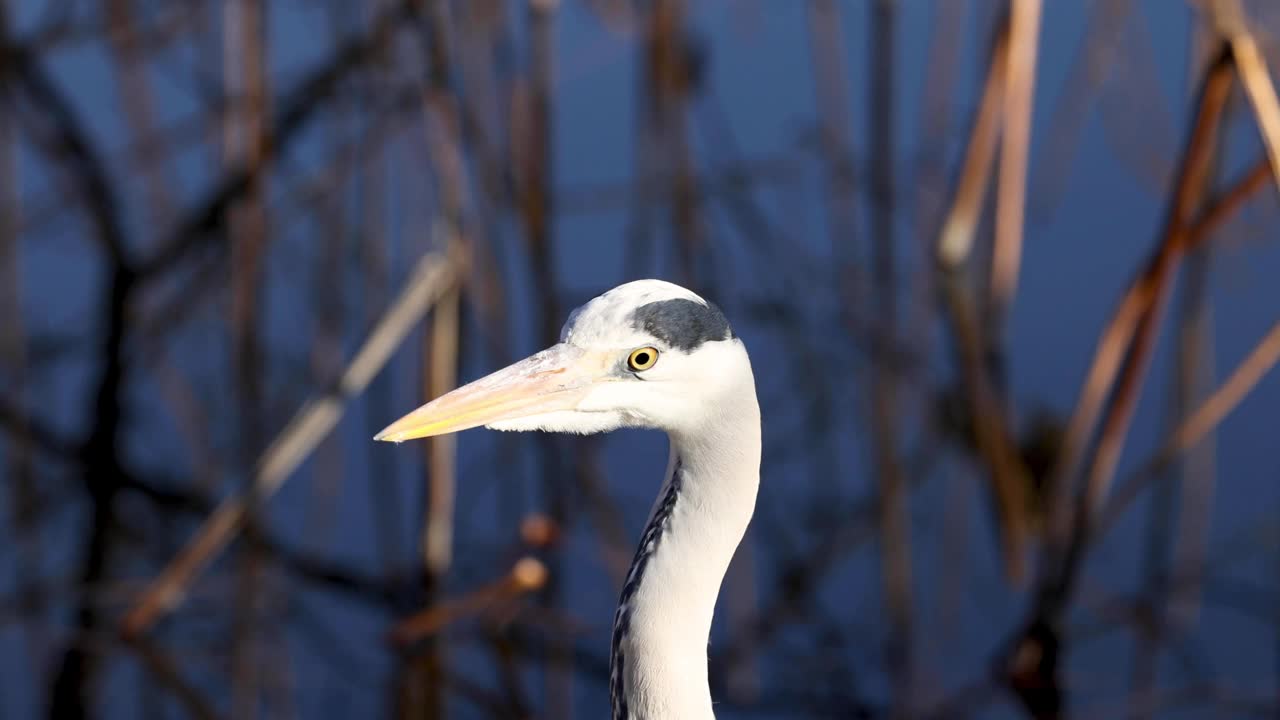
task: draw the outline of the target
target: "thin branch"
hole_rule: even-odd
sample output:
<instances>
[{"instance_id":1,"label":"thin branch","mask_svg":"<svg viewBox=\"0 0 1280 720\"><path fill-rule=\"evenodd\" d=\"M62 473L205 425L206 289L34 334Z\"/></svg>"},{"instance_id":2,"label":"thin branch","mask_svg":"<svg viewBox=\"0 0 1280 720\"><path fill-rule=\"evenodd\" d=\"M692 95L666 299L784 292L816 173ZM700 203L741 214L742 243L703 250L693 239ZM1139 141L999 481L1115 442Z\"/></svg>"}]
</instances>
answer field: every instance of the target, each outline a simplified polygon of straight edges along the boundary
<instances>
[{"instance_id":1,"label":"thin branch","mask_svg":"<svg viewBox=\"0 0 1280 720\"><path fill-rule=\"evenodd\" d=\"M334 387L305 404L265 451L255 475L253 488L254 500L259 502L271 496L337 423L348 400L360 394L430 307L456 282L460 272L457 261L432 252L421 259L397 301L388 309ZM127 637L145 632L159 616L172 610L181 602L187 587L220 550L228 544L243 525L247 498L233 497L220 504L180 554L142 593L138 601L121 623Z\"/></svg>"},{"instance_id":2,"label":"thin branch","mask_svg":"<svg viewBox=\"0 0 1280 720\"><path fill-rule=\"evenodd\" d=\"M983 353L982 325L971 294L962 289L959 278L949 273L943 281L943 294L958 348L963 388L978 451L991 473L992 493L999 530L1006 577L1013 583L1021 583L1025 575L1026 549L1030 534L1030 527L1028 490L1031 484L1027 468L1019 455L1011 419L990 379Z\"/></svg>"},{"instance_id":3,"label":"thin branch","mask_svg":"<svg viewBox=\"0 0 1280 720\"><path fill-rule=\"evenodd\" d=\"M1199 114L1186 151L1183 170L1162 241L1153 254L1144 271L1129 288L1100 337L1095 355L1067 429L1058 461L1050 477L1050 544L1060 548L1065 545L1071 525L1073 478L1082 453L1113 386L1116 376L1135 341L1135 334L1166 286L1189 233L1185 226L1194 212L1203 177L1196 177L1206 172L1222 110L1229 94L1232 79L1229 57L1222 53L1206 76L1202 88ZM1091 501L1097 503L1105 488L1105 467L1115 463L1113 457L1094 462ZM1127 417L1122 403L1112 414L1112 433L1118 433ZM1154 333L1154 323L1149 323L1147 333ZM1118 448L1106 451L1112 455Z\"/></svg>"},{"instance_id":4,"label":"thin branch","mask_svg":"<svg viewBox=\"0 0 1280 720\"><path fill-rule=\"evenodd\" d=\"M1005 91L1009 49L1007 28L1002 22L991 51L988 73L983 95L973 125L963 167L951 207L939 233L937 256L944 275L941 281L942 293L955 335L967 404L978 449L989 467L1007 578L1016 582L1024 576L1028 504L1026 499L1027 477L1011 434L1012 424L1003 402L990 381L984 349L989 345L983 337L979 313L964 285L962 268L971 251L975 231L984 203L1002 120L1000 109Z\"/></svg>"},{"instance_id":5,"label":"thin branch","mask_svg":"<svg viewBox=\"0 0 1280 720\"><path fill-rule=\"evenodd\" d=\"M870 231L875 317L873 331L870 400L867 410L869 451L879 489L877 514L881 592L890 624L884 651L893 694L891 716L910 716L914 693L915 606L908 475L901 458L900 444L903 402L901 376L893 354L900 337L898 299L901 287L895 243L894 210L897 196L894 189L894 84L896 79L895 40L899 8L888 0L868 2L869 21L867 106L870 141Z\"/></svg>"},{"instance_id":6,"label":"thin branch","mask_svg":"<svg viewBox=\"0 0 1280 720\"><path fill-rule=\"evenodd\" d=\"M397 645L406 646L423 640L435 634L448 625L464 617L480 613L496 604L542 588L548 580L548 569L539 561L531 556L520 559L506 575L490 584L457 598L441 602L397 623L388 636Z\"/></svg>"},{"instance_id":7,"label":"thin branch","mask_svg":"<svg viewBox=\"0 0 1280 720\"><path fill-rule=\"evenodd\" d=\"M66 460L74 460L79 457L82 450L81 446L77 441L58 432L38 419L14 406L9 405L5 399L0 398L0 427L20 440L24 438L52 456Z\"/></svg>"},{"instance_id":8,"label":"thin branch","mask_svg":"<svg viewBox=\"0 0 1280 720\"><path fill-rule=\"evenodd\" d=\"M1216 201L1210 209L1204 213L1188 232L1188 236L1186 241L1188 250L1194 249L1207 242L1212 233L1219 229L1250 198L1265 185L1271 173L1268 157L1264 156L1256 161L1250 170Z\"/></svg>"},{"instance_id":9,"label":"thin branch","mask_svg":"<svg viewBox=\"0 0 1280 720\"><path fill-rule=\"evenodd\" d=\"M272 538L267 532L258 531L249 540L260 548L276 562L305 582L373 604L381 608L393 608L396 600L416 580L408 575L397 576L389 573L382 577L369 575L322 558L306 554ZM207 515L216 509L217 502L173 478L139 477L134 476L127 479L122 489L136 494L154 505L160 512L196 515Z\"/></svg>"},{"instance_id":10,"label":"thin branch","mask_svg":"<svg viewBox=\"0 0 1280 720\"><path fill-rule=\"evenodd\" d=\"M1277 322L1252 351L1237 367L1226 381L1195 410L1172 434L1164 446L1120 487L1099 518L1097 527L1100 531L1111 526L1146 486L1163 472L1173 462L1190 448L1194 446L1235 408L1280 359L1280 322Z\"/></svg>"},{"instance_id":11,"label":"thin branch","mask_svg":"<svg viewBox=\"0 0 1280 720\"><path fill-rule=\"evenodd\" d=\"M183 677L175 660L158 647L144 638L135 638L131 644L137 655L160 686L168 689L178 700L189 715L200 720L216 720L219 716L208 700L200 693L198 689Z\"/></svg>"},{"instance_id":12,"label":"thin branch","mask_svg":"<svg viewBox=\"0 0 1280 720\"><path fill-rule=\"evenodd\" d=\"M258 173L289 149L312 118L336 92L341 82L377 56L402 20L412 16L411 2L395 2L373 21L371 30L367 34L340 46L328 63L308 76L284 97L280 114L265 134L263 155L254 163L231 170L158 244L158 249L138 264L138 273L143 281L154 279L196 250L219 240L221 235L215 231L224 225L228 209L252 189Z\"/></svg>"}]
</instances>

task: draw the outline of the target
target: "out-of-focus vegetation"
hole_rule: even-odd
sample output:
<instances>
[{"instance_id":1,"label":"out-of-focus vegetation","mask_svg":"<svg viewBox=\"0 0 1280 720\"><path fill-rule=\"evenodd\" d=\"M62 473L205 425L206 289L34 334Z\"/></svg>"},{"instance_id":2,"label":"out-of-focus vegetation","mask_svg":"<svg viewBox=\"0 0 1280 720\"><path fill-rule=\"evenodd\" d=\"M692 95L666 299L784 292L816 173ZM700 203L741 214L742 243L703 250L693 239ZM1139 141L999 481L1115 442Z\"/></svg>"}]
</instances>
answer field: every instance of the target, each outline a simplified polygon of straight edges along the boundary
<instances>
[{"instance_id":1,"label":"out-of-focus vegetation","mask_svg":"<svg viewBox=\"0 0 1280 720\"><path fill-rule=\"evenodd\" d=\"M443 438L390 450L367 440L385 423L447 389L552 340L572 306L623 280L655 275L688 285L723 305L753 353L766 420L764 483L756 523L724 586L710 661L721 717L1273 717L1280 712L1280 532L1212 502L1224 483L1245 483L1274 509L1277 467L1241 467L1216 456L1215 433L1280 357L1280 326L1219 348L1213 300L1226 288L1213 260L1273 262L1280 126L1275 80L1280 14L1272 3L1099 1L1065 8L1037 0L710 2L679 0L181 0L0 0L0 609L0 714L16 717L599 718L605 710L609 613L653 487L624 487L626 449L605 439ZM1113 220L1115 255L1131 279L1112 293L1085 276L1058 283L1071 291L1026 306L1022 256L1082 222L1055 211L1072 184L1121 175L1165 209L1154 224L1118 199L1093 210ZM1057 350L1019 341L1012 320L1021 311L1050 327L1099 292L1108 308L1057 404L1014 392L1012 375ZM812 89L782 139L764 148L749 116L775 101L774 77ZM628 140L587 183L562 169L587 165L604 137ZM1223 662L1207 648L1222 639L1272 649L1270 668L1244 652ZM751 79L724 46L778 59L769 78ZM605 71L631 84L583 98L573 83ZM626 131L577 137L587 107L593 124ZM1153 396L1162 404L1159 421L1138 407Z\"/></svg>"}]
</instances>

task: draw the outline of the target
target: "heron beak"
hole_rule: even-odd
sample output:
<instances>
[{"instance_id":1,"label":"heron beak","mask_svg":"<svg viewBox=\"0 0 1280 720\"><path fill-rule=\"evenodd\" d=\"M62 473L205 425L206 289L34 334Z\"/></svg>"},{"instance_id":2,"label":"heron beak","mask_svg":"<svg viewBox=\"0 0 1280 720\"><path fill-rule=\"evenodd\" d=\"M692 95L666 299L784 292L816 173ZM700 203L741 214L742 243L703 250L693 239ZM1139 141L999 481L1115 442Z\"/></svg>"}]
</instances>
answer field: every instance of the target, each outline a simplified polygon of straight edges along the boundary
<instances>
[{"instance_id":1,"label":"heron beak","mask_svg":"<svg viewBox=\"0 0 1280 720\"><path fill-rule=\"evenodd\" d=\"M606 356L569 345L557 344L532 356L448 393L422 406L393 423L376 435L375 440L396 442L451 433L501 421L519 419L551 412L575 409L594 383L606 380Z\"/></svg>"}]
</instances>

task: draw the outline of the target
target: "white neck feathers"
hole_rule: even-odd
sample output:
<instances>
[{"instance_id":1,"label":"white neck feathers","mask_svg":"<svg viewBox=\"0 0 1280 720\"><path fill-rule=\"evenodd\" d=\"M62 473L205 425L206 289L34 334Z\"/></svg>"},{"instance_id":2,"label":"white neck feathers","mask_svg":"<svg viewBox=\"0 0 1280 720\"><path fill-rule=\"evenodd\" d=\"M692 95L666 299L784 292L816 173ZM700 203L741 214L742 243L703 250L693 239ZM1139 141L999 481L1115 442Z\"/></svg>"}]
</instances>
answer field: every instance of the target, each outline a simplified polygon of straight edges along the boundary
<instances>
[{"instance_id":1,"label":"white neck feathers","mask_svg":"<svg viewBox=\"0 0 1280 720\"><path fill-rule=\"evenodd\" d=\"M662 718L711 720L713 716L707 673L707 647L716 599L727 568L752 516L759 484L760 446L759 410L752 384L734 396L734 407L717 414L723 419L691 436L673 434L667 477L651 515L624 587L615 619L611 657L611 694L614 720L656 720Z\"/></svg>"}]
</instances>

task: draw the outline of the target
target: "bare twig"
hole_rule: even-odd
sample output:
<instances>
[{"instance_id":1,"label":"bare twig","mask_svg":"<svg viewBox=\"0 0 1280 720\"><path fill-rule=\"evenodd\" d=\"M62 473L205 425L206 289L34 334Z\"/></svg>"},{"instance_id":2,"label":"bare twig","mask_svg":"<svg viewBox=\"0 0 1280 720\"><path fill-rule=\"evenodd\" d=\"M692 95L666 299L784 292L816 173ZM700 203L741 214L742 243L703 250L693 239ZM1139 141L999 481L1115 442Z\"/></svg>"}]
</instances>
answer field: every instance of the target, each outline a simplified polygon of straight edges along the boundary
<instances>
[{"instance_id":1,"label":"bare twig","mask_svg":"<svg viewBox=\"0 0 1280 720\"><path fill-rule=\"evenodd\" d=\"M116 69L121 98L121 105L132 131L131 143L152 142L156 133L152 107L153 103L145 67L145 47L137 30L138 25L131 2L112 0L106 3L108 30L105 34L118 58ZM151 153L139 153L138 161L144 179L149 217L157 226L168 221L173 205L162 155Z\"/></svg>"},{"instance_id":2,"label":"bare twig","mask_svg":"<svg viewBox=\"0 0 1280 720\"><path fill-rule=\"evenodd\" d=\"M371 30L337 48L329 62L312 73L286 94L279 113L263 141L264 152L256 165L240 167L229 173L161 239L153 253L138 263L137 271L144 281L155 278L202 246L216 242L220 235L214 231L223 225L227 210L251 189L256 179L256 172L288 150L301 134L300 132L335 93L341 82L375 56L408 13L410 2L391 2L371 24Z\"/></svg>"},{"instance_id":3,"label":"bare twig","mask_svg":"<svg viewBox=\"0 0 1280 720\"><path fill-rule=\"evenodd\" d=\"M1135 341L1135 334L1168 283L1189 233L1186 226L1194 212L1212 153L1219 119L1231 86L1231 69L1227 56L1220 55L1219 60L1206 75L1201 93L1199 116L1189 142L1183 171L1163 239L1151 258L1144 272L1129 288L1102 334L1065 437L1060 455L1050 479L1050 543L1060 548L1065 544L1070 527L1072 480L1080 455L1093 431L1096 420L1112 390L1114 380ZM1096 503L1103 494L1119 448L1115 440L1126 424L1133 400L1131 396L1127 401L1113 404L1111 427L1112 438L1105 452L1098 452L1091 474L1090 504ZM1134 385L1143 363L1129 363L1130 387ZM1147 335L1154 335L1155 323L1147 321ZM1133 396L1135 387L1126 394Z\"/></svg>"},{"instance_id":4,"label":"bare twig","mask_svg":"<svg viewBox=\"0 0 1280 720\"><path fill-rule=\"evenodd\" d=\"M999 530L1006 576L1011 582L1020 583L1025 576L1026 547L1030 534L1028 489L1030 485L1027 470L1018 454L1012 424L996 390L992 386L982 352L984 347L979 316L970 294L961 288L959 277L950 276L943 280L943 291L959 351L959 362L962 372L962 381L978 451L991 472L992 493Z\"/></svg>"},{"instance_id":5,"label":"bare twig","mask_svg":"<svg viewBox=\"0 0 1280 720\"><path fill-rule=\"evenodd\" d=\"M958 186L950 209L940 231L937 250L939 263L945 274L940 284L955 334L967 403L978 449L991 471L992 488L1000 529L1006 576L1013 581L1021 580L1024 572L1028 504L1026 498L1027 476L1016 450L1012 424L1002 400L990 380L985 354L988 346L978 312L964 283L962 268L970 253L989 182L1002 117L999 111L1005 89L1008 60L1007 29L1001 26L993 46L984 93L975 118Z\"/></svg>"},{"instance_id":6,"label":"bare twig","mask_svg":"<svg viewBox=\"0 0 1280 720\"><path fill-rule=\"evenodd\" d=\"M138 637L131 644L137 655L157 682L170 691L189 715L200 720L214 720L219 717L212 705L182 674L174 659L145 638Z\"/></svg>"},{"instance_id":7,"label":"bare twig","mask_svg":"<svg viewBox=\"0 0 1280 720\"><path fill-rule=\"evenodd\" d=\"M231 274L229 327L232 343L238 434L236 445L239 475L249 481L252 464L259 455L264 437L262 405L262 355L260 337L260 296L264 275L263 267L269 236L262 177L263 158L266 154L264 128L266 117L265 6L257 0L233 0L223 5L224 77L231 103L224 117L222 148L225 171L233 175L239 166L247 170L250 180L243 196L229 208ZM232 643L232 712L236 717L255 718L262 685L258 617L265 558L255 547L248 547L238 560ZM245 506L246 516L252 520L259 509L252 501Z\"/></svg>"},{"instance_id":8,"label":"bare twig","mask_svg":"<svg viewBox=\"0 0 1280 720\"><path fill-rule=\"evenodd\" d=\"M1218 128L1233 78L1228 55L1224 51L1203 81L1195 123L1185 149L1164 232L1143 274L1133 282L1102 336L1049 482L1049 531L1045 565L1038 583L1036 603L1030 616L1004 653L1007 681L1031 714L1038 718L1059 718L1063 711L1063 686L1060 669L1062 650L1061 623L1074 592L1085 552L1094 536L1093 519L1106 494L1153 349L1160 308L1179 258L1186 248L1189 229L1200 204L1217 147ZM1094 421L1109 395L1097 449L1093 453L1083 494L1076 500L1071 480L1078 454L1092 433Z\"/></svg>"},{"instance_id":9,"label":"bare twig","mask_svg":"<svg viewBox=\"0 0 1280 720\"><path fill-rule=\"evenodd\" d=\"M1161 308L1176 265L1185 251L1190 227L1209 180L1213 160L1216 156L1217 134L1230 85L1230 77L1223 74L1223 64L1218 64L1206 84L1196 128L1188 148L1161 251L1153 265L1154 294L1139 324L1125 365L1118 380L1109 411L1102 424L1100 437L1085 489L1085 505L1087 513L1096 510L1107 491L1141 387L1142 378L1155 343Z\"/></svg>"},{"instance_id":10,"label":"bare twig","mask_svg":"<svg viewBox=\"0 0 1280 720\"><path fill-rule=\"evenodd\" d=\"M909 500L907 478L899 446L902 401L898 368L893 360L899 337L898 298L901 289L895 243L894 133L895 41L898 7L887 0L875 0L867 5L871 31L868 46L868 125L871 136L870 171L870 219L875 317L873 334L870 400L867 417L870 447L879 488L878 499L879 555L881 591L890 626L885 647L885 660L893 688L892 715L900 718L911 714L914 678L914 602Z\"/></svg>"},{"instance_id":11,"label":"bare twig","mask_svg":"<svg viewBox=\"0 0 1280 720\"><path fill-rule=\"evenodd\" d=\"M80 578L85 587L96 585L106 576L116 536L114 501L124 476L122 446L125 422L122 405L127 383L124 349L128 332L128 311L137 287L137 276L129 257L123 207L108 169L71 101L45 71L39 57L9 47L8 28L0 24L0 67L13 76L31 104L38 108L41 122L32 126L30 133L59 170L66 172L88 216L93 235L104 258L98 355L101 367L84 401L84 415L92 428L79 451L85 493L91 501L91 524L83 539ZM50 715L62 718L82 718L89 712L100 655L99 650L75 641L67 646L57 662L50 691ZM101 611L84 595L75 604L75 626L80 637L96 631L101 621Z\"/></svg>"},{"instance_id":12,"label":"bare twig","mask_svg":"<svg viewBox=\"0 0 1280 720\"><path fill-rule=\"evenodd\" d=\"M252 491L259 501L271 496L333 427L341 416L346 401L362 392L377 371L381 369L414 325L418 323L429 308L456 282L460 271L455 260L433 253L423 257L397 300L382 317L333 389L316 397L303 406L267 449L258 464ZM134 636L146 631L159 616L175 608L194 578L236 534L244 519L246 498L234 497L221 503L179 555L143 592L133 608L121 622L125 636Z\"/></svg>"},{"instance_id":13,"label":"bare twig","mask_svg":"<svg viewBox=\"0 0 1280 720\"><path fill-rule=\"evenodd\" d=\"M854 306L862 301L865 284L864 272L856 252L857 229L855 168L850 154L851 142L848 136L852 123L849 111L849 82L845 70L847 49L842 29L844 25L841 9L831 0L812 0L808 5L811 62L813 66L814 84L819 113L819 145L825 167L824 200L832 252L846 305ZM699 184L707 189L714 185L708 177Z\"/></svg>"},{"instance_id":14,"label":"bare twig","mask_svg":"<svg viewBox=\"0 0 1280 720\"><path fill-rule=\"evenodd\" d=\"M0 94L0 286L0 318L0 377L7 377L7 398L18 408L25 408L28 395L29 372L23 298L24 279L19 229L22 217L21 176L18 160L20 144L14 115L6 111L4 96ZM35 511L38 490L35 474L35 449L38 444L47 445L51 435L46 429L33 427L26 413L0 407L0 425L8 429L8 442L0 445L5 451L4 467L10 487L8 520L11 542L20 549L14 554L18 577L38 577L44 564L42 533L33 531L39 518ZM45 661L46 634L37 618L23 623L32 667L44 666ZM0 43L8 36L7 8L0 6ZM68 457L76 451L64 449Z\"/></svg>"},{"instance_id":15,"label":"bare twig","mask_svg":"<svg viewBox=\"0 0 1280 720\"><path fill-rule=\"evenodd\" d=\"M1162 448L1122 485L1098 519L1098 529L1102 530L1112 525L1143 489L1178 457L1192 447L1223 420L1247 395L1261 379L1280 359L1280 323L1277 323L1214 393L1207 398L1171 435Z\"/></svg>"},{"instance_id":16,"label":"bare twig","mask_svg":"<svg viewBox=\"0 0 1280 720\"><path fill-rule=\"evenodd\" d=\"M390 632L391 641L399 645L408 645L422 640L438 632L447 625L463 617L480 613L493 605L539 589L548 581L548 570L540 561L530 556L519 560L505 576L485 586L458 598L439 603L399 622Z\"/></svg>"}]
</instances>

